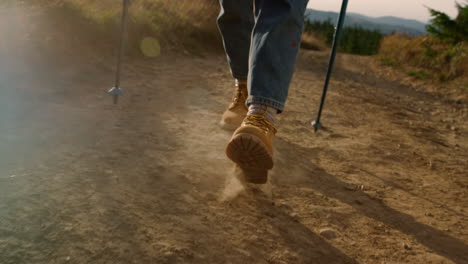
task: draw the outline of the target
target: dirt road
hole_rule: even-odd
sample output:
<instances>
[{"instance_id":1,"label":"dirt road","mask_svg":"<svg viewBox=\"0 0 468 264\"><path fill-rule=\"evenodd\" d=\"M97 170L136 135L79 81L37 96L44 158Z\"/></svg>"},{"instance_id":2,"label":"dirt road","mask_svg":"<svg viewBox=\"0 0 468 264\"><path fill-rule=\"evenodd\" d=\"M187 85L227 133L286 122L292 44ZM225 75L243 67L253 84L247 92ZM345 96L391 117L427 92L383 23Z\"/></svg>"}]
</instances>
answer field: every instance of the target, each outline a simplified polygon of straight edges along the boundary
<instances>
[{"instance_id":1,"label":"dirt road","mask_svg":"<svg viewBox=\"0 0 468 264\"><path fill-rule=\"evenodd\" d=\"M468 263L468 109L465 99L454 100L410 88L381 78L375 73L387 71L370 58L340 55L323 119L326 129L315 135L310 126L321 93L327 54L318 52L302 52L291 90L287 110L280 118L279 132L275 144L275 164L270 183L260 188L244 185L235 177L236 171L224 155L224 148L230 134L216 125L231 96L230 79L223 54L208 54L197 56L170 53L154 60L135 59L128 61L122 81L126 92L119 105L113 105L105 91L112 86L113 60L108 53L93 48L93 39L87 39L72 26L45 14L43 10L8 9L0 11L0 190L0 264L39 263Z\"/></svg>"}]
</instances>

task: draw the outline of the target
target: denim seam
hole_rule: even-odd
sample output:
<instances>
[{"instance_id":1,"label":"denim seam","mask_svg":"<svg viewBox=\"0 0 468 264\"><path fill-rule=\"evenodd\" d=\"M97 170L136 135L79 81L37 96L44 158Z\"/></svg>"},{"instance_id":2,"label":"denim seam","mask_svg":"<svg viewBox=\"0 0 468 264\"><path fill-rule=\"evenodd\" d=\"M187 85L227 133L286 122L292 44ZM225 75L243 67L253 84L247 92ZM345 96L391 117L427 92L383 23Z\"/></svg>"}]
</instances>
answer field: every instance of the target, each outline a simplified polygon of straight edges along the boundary
<instances>
[{"instance_id":1,"label":"denim seam","mask_svg":"<svg viewBox=\"0 0 468 264\"><path fill-rule=\"evenodd\" d=\"M284 109L285 104L277 101L273 99L268 98L259 96L249 96L247 99L246 104L248 105L254 103L264 104L272 107L276 109L280 112L282 112Z\"/></svg>"}]
</instances>

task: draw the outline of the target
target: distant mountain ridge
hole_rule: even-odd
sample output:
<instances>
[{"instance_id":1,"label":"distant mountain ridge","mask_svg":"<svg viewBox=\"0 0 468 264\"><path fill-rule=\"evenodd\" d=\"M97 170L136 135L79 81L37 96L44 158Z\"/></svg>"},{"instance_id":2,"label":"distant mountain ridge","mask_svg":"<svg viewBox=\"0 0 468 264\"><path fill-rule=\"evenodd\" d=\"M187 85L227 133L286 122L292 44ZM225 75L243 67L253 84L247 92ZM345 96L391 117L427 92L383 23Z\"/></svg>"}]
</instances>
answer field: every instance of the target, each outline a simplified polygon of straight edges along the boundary
<instances>
[{"instance_id":1,"label":"distant mountain ridge","mask_svg":"<svg viewBox=\"0 0 468 264\"><path fill-rule=\"evenodd\" d=\"M417 36L426 34L425 24L417 20L405 19L391 16L377 17L371 17L355 13L348 13L346 18L345 25L346 27L357 26L371 30L378 30L385 34L398 33L407 34L411 36ZM338 18L338 12L320 11L312 9L308 9L306 12L306 16L309 21L322 21L331 20L334 24Z\"/></svg>"}]
</instances>

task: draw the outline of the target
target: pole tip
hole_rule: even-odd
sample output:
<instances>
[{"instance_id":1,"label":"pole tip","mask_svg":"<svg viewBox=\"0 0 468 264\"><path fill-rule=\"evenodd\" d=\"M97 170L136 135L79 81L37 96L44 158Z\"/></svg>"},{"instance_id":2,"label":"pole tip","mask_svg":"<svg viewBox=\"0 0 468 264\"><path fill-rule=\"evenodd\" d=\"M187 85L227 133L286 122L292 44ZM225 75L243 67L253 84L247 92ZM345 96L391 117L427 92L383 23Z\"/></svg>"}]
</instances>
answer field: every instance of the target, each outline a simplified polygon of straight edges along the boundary
<instances>
[{"instance_id":1,"label":"pole tip","mask_svg":"<svg viewBox=\"0 0 468 264\"><path fill-rule=\"evenodd\" d=\"M115 87L111 88L108 92L112 97L113 95L113 100L114 104L117 104L118 102L118 97L122 95L123 94L123 90L120 88Z\"/></svg>"},{"instance_id":2,"label":"pole tip","mask_svg":"<svg viewBox=\"0 0 468 264\"><path fill-rule=\"evenodd\" d=\"M321 125L320 121L316 120L314 120L311 124L314 129L314 131L316 134L321 127L322 129L322 123Z\"/></svg>"}]
</instances>

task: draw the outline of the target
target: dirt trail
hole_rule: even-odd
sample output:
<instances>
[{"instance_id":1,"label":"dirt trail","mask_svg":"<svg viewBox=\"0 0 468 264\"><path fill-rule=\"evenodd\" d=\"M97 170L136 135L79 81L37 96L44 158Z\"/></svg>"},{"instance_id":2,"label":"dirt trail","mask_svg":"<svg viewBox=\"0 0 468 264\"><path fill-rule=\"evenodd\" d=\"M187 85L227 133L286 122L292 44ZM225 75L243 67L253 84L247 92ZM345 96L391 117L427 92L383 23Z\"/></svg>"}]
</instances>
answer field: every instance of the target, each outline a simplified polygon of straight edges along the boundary
<instances>
[{"instance_id":1,"label":"dirt trail","mask_svg":"<svg viewBox=\"0 0 468 264\"><path fill-rule=\"evenodd\" d=\"M318 135L313 134L309 124L320 97L326 60L326 53L302 52L291 90L287 110L281 117L275 152L275 165L269 184L261 188L243 185L234 177L236 173L223 151L230 134L218 128L217 123L231 95L230 77L222 54L199 57L169 53L155 60L133 60L126 65L123 82L126 93L117 107L104 92L113 84L113 58L90 48L93 40L83 40L61 21L55 21L41 10L26 11L10 8L0 13L0 94L0 263L326 263L468 263L468 108L465 100L455 101L412 89L374 76L376 65L371 58L340 55L323 119L327 128Z\"/></svg>"}]
</instances>

